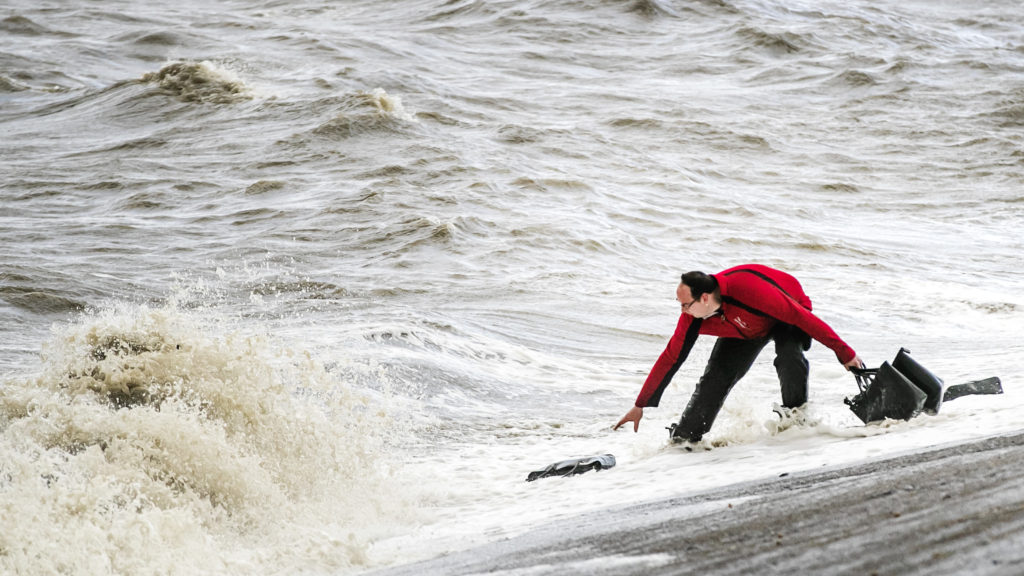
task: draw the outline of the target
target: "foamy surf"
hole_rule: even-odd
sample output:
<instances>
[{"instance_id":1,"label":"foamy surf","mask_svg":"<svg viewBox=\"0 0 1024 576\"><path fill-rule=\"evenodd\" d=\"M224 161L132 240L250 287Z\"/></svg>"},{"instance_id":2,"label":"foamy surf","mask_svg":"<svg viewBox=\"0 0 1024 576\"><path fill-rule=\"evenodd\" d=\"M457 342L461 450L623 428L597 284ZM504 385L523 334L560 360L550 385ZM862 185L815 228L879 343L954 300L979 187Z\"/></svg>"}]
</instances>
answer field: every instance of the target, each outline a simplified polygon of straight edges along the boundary
<instances>
[{"instance_id":1,"label":"foamy surf","mask_svg":"<svg viewBox=\"0 0 1024 576\"><path fill-rule=\"evenodd\" d=\"M81 574L158 572L181 574L320 570L361 565L368 545L409 508L387 455L389 419L382 409L332 376L305 350L286 348L266 335L239 332L208 314L165 307L126 305L86 314L73 323L57 326L44 349L40 374L7 380L0 389L0 480L5 496L0 502L5 528L0 538L0 572Z\"/></svg>"}]
</instances>

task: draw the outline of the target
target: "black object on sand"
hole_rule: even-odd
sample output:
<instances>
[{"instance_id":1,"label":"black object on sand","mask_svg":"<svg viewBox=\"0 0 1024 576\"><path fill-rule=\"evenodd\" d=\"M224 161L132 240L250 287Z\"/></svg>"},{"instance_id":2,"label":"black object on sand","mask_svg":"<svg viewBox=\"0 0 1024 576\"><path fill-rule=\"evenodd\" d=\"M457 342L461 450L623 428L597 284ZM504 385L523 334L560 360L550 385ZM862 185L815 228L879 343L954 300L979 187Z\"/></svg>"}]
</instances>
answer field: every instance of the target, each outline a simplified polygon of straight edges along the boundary
<instances>
[{"instance_id":1,"label":"black object on sand","mask_svg":"<svg viewBox=\"0 0 1024 576\"><path fill-rule=\"evenodd\" d=\"M949 401L966 395L985 394L1001 394L1003 391L999 377L991 377L985 379L952 386L946 389L943 397L944 401Z\"/></svg>"},{"instance_id":2,"label":"black object on sand","mask_svg":"<svg viewBox=\"0 0 1024 576\"><path fill-rule=\"evenodd\" d=\"M542 470L536 471L529 473L527 479L528 483L541 478L552 476L566 476L580 474L592 470L601 470L613 467L617 464L615 458L611 453L601 455L564 460L550 465Z\"/></svg>"},{"instance_id":3,"label":"black object on sand","mask_svg":"<svg viewBox=\"0 0 1024 576\"><path fill-rule=\"evenodd\" d=\"M951 386L943 390L943 381L913 359L905 348L901 348L893 362L884 362L878 369L852 369L861 392L852 398L846 398L845 402L865 424L887 418L909 420L923 411L933 414L938 412L943 402L974 394L999 394L1003 392L999 378L995 377L973 382Z\"/></svg>"}]
</instances>

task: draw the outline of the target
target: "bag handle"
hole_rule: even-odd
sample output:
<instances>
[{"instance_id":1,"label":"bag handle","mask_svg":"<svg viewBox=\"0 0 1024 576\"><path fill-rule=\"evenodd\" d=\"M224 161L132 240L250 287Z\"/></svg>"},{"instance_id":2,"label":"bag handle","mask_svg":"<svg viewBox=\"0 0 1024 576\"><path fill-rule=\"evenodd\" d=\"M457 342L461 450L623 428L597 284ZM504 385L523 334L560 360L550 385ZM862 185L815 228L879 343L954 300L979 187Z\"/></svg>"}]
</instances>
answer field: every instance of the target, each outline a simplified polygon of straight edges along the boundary
<instances>
[{"instance_id":1,"label":"bag handle","mask_svg":"<svg viewBox=\"0 0 1024 576\"><path fill-rule=\"evenodd\" d=\"M870 368L859 368L851 367L850 370L856 378L857 384L860 391L863 392L872 384L879 370L878 368L868 369Z\"/></svg>"}]
</instances>

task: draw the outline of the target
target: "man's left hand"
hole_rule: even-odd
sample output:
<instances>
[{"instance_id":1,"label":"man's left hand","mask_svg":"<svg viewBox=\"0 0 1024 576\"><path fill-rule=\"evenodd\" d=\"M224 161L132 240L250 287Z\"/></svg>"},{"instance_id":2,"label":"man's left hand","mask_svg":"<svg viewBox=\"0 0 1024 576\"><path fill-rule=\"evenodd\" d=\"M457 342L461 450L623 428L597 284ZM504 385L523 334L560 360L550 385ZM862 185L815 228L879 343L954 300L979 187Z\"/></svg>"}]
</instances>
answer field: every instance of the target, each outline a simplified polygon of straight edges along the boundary
<instances>
[{"instance_id":1,"label":"man's left hand","mask_svg":"<svg viewBox=\"0 0 1024 576\"><path fill-rule=\"evenodd\" d=\"M844 363L844 367L848 370L852 368L856 368L861 369L865 368L865 364L858 355L854 355L856 356L848 362Z\"/></svg>"}]
</instances>

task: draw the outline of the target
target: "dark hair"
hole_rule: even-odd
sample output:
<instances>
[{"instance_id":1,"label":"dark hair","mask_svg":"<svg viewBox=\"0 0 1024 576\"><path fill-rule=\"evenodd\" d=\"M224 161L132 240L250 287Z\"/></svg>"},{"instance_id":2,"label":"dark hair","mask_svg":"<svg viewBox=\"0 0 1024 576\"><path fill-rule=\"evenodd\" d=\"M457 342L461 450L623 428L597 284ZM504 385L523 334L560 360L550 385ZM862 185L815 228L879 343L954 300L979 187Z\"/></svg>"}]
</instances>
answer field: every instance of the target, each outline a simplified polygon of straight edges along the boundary
<instances>
[{"instance_id":1,"label":"dark hair","mask_svg":"<svg viewBox=\"0 0 1024 576\"><path fill-rule=\"evenodd\" d=\"M691 295L694 299L699 299L703 294L708 293L714 294L718 289L718 282L713 276L699 271L691 271L681 275L681 282L690 289Z\"/></svg>"}]
</instances>

